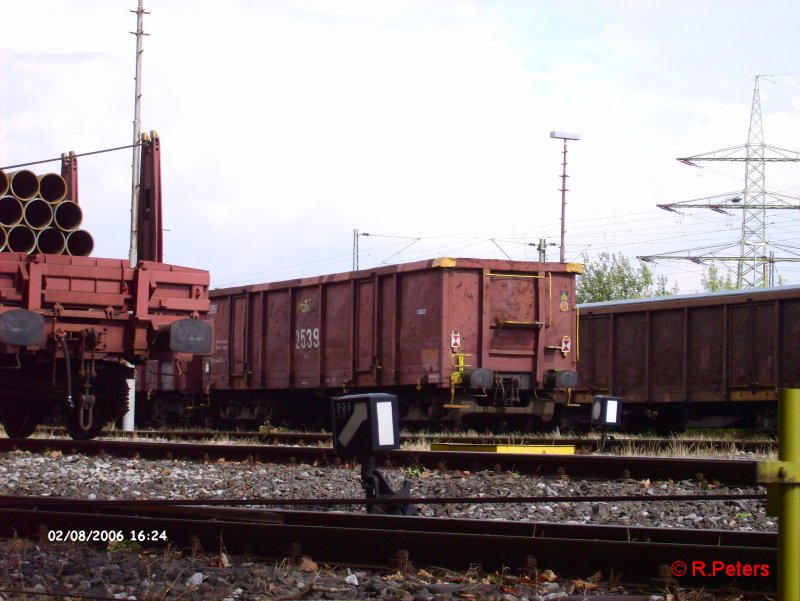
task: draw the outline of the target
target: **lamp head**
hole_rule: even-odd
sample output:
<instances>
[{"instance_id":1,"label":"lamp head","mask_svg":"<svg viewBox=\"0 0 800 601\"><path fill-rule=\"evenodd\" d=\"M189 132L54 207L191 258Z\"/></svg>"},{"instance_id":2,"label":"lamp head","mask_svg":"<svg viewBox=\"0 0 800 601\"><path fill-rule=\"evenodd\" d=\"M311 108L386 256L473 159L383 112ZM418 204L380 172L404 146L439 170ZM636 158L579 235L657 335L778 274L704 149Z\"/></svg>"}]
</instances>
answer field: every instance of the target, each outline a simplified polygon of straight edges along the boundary
<instances>
[{"instance_id":1,"label":"lamp head","mask_svg":"<svg viewBox=\"0 0 800 601\"><path fill-rule=\"evenodd\" d=\"M556 131L550 131L550 138L555 138L567 140L581 140L581 134L577 133L564 132Z\"/></svg>"}]
</instances>

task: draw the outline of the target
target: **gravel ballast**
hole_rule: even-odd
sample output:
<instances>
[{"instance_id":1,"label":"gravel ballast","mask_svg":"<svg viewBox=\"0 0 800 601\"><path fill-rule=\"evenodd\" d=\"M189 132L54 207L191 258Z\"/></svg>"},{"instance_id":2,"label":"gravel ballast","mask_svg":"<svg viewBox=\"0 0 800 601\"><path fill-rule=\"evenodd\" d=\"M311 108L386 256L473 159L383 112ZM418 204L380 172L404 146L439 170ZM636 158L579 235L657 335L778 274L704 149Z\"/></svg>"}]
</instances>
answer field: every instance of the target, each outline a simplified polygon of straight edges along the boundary
<instances>
[{"instance_id":1,"label":"gravel ballast","mask_svg":"<svg viewBox=\"0 0 800 601\"><path fill-rule=\"evenodd\" d=\"M304 565L259 562L256 558L230 557L220 550L194 557L170 547L160 550L7 540L0 543L0 589L31 591L36 594L58 592L73 598L105 597L123 599L318 599L372 598L426 601L452 598L483 601L559 600L597 593L627 594L634 592L590 574L553 575L540 565L546 577L526 578L516 574L496 576L477 574L440 574L418 568L405 574L350 572L316 565L310 558ZM323 466L220 462L202 463L178 460L158 461L100 456L64 455L57 451L43 454L16 452L0 455L0 494L100 499L347 499L363 497L358 466ZM776 522L766 516L764 504L755 500L642 502L619 503L459 503L417 506L422 516L664 527L776 531ZM397 490L405 478L411 481L413 498L501 496L656 495L755 493L761 489L718 487L705 482L594 481L552 477L532 477L506 472L466 472L384 469L387 478ZM0 591L0 600L20 598Z\"/></svg>"},{"instance_id":2,"label":"gravel ballast","mask_svg":"<svg viewBox=\"0 0 800 601\"><path fill-rule=\"evenodd\" d=\"M70 497L93 500L190 499L341 499L363 498L358 466L313 466L216 462L207 464L178 460L164 461L62 454L55 451L45 454L18 452L3 455L0 461L0 494ZM776 531L776 522L766 516L764 503L754 500L643 502L597 503L477 504L420 505L420 515L442 517L670 527ZM660 495L728 494L764 492L760 489L717 486L702 481L652 482L648 480L597 481L552 477L532 477L506 472L468 472L384 469L384 473L395 489L399 489L404 479L410 480L412 497L491 497L643 495L643 499Z\"/></svg>"}]
</instances>

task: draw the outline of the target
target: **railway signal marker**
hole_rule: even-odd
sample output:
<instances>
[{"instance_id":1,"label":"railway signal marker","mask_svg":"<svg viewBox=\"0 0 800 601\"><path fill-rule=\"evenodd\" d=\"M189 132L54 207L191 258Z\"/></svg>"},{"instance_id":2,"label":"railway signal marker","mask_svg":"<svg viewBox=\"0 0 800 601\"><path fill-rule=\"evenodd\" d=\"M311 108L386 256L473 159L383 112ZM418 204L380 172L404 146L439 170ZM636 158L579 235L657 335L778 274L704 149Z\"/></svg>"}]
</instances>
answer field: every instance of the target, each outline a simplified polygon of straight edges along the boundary
<instances>
[{"instance_id":1,"label":"railway signal marker","mask_svg":"<svg viewBox=\"0 0 800 601\"><path fill-rule=\"evenodd\" d=\"M368 414L367 405L364 403L358 403L354 405L353 412L337 439L339 444L344 447L348 446L359 427L368 419Z\"/></svg>"},{"instance_id":2,"label":"railway signal marker","mask_svg":"<svg viewBox=\"0 0 800 601\"><path fill-rule=\"evenodd\" d=\"M332 398L332 418L334 446L337 455L364 455L397 448L399 444L399 418L396 395L382 393L369 393Z\"/></svg>"}]
</instances>

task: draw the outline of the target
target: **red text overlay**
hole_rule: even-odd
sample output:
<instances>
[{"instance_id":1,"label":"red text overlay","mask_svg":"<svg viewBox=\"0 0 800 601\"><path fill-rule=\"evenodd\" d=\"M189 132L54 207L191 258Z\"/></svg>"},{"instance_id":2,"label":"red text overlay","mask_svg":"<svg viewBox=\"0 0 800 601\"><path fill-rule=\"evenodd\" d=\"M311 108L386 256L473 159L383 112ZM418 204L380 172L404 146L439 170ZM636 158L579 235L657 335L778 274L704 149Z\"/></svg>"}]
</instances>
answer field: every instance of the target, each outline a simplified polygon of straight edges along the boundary
<instances>
[{"instance_id":1,"label":"red text overlay","mask_svg":"<svg viewBox=\"0 0 800 601\"><path fill-rule=\"evenodd\" d=\"M674 577L682 577L686 576L697 577L719 577L723 576L732 577L768 577L770 574L770 568L769 564L762 564L737 562L713 561L701 561L697 560L688 562L678 560L671 564L671 572Z\"/></svg>"}]
</instances>

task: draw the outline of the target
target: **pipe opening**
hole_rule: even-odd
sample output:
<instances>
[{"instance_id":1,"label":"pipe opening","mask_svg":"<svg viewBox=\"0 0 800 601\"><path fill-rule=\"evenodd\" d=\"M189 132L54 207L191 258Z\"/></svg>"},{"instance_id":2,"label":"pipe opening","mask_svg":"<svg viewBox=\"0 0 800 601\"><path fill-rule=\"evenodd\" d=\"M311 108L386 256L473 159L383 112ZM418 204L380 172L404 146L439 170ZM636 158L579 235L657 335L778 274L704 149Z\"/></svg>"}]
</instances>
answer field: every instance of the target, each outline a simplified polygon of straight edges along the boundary
<instances>
[{"instance_id":1,"label":"pipe opening","mask_svg":"<svg viewBox=\"0 0 800 601\"><path fill-rule=\"evenodd\" d=\"M30 227L37 230L43 229L49 226L53 220L53 211L51 205L40 198L36 198L27 202L24 209L24 219L26 224Z\"/></svg>"},{"instance_id":2,"label":"pipe opening","mask_svg":"<svg viewBox=\"0 0 800 601\"><path fill-rule=\"evenodd\" d=\"M91 235L88 231L79 229L68 234L66 243L67 247L67 254L74 256L89 256L92 252L94 243Z\"/></svg>"},{"instance_id":3,"label":"pipe opening","mask_svg":"<svg viewBox=\"0 0 800 601\"><path fill-rule=\"evenodd\" d=\"M56 173L48 173L39 177L39 194L41 198L50 203L58 203L65 199L67 194L67 186L66 182L62 176Z\"/></svg>"},{"instance_id":4,"label":"pipe opening","mask_svg":"<svg viewBox=\"0 0 800 601\"><path fill-rule=\"evenodd\" d=\"M18 225L23 219L24 212L22 203L16 198L10 195L0 197L0 225L11 227Z\"/></svg>"},{"instance_id":5,"label":"pipe opening","mask_svg":"<svg viewBox=\"0 0 800 601\"><path fill-rule=\"evenodd\" d=\"M28 227L23 225L19 225L8 230L7 235L6 249L11 252L31 253L36 247L36 233Z\"/></svg>"},{"instance_id":6,"label":"pipe opening","mask_svg":"<svg viewBox=\"0 0 800 601\"><path fill-rule=\"evenodd\" d=\"M12 194L17 198L24 201L29 200L37 196L39 192L39 180L35 173L29 170L22 170L8 174L10 182L9 187Z\"/></svg>"},{"instance_id":7,"label":"pipe opening","mask_svg":"<svg viewBox=\"0 0 800 601\"><path fill-rule=\"evenodd\" d=\"M36 243L38 251L45 254L63 254L66 248L66 238L64 233L55 228L51 227L43 230L38 234Z\"/></svg>"},{"instance_id":8,"label":"pipe opening","mask_svg":"<svg viewBox=\"0 0 800 601\"><path fill-rule=\"evenodd\" d=\"M65 200L55 206L54 213L54 221L57 227L63 231L68 232L78 229L82 222L83 215L82 210L78 204L69 200Z\"/></svg>"}]
</instances>

